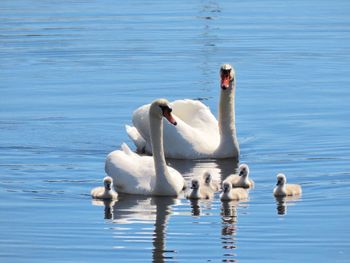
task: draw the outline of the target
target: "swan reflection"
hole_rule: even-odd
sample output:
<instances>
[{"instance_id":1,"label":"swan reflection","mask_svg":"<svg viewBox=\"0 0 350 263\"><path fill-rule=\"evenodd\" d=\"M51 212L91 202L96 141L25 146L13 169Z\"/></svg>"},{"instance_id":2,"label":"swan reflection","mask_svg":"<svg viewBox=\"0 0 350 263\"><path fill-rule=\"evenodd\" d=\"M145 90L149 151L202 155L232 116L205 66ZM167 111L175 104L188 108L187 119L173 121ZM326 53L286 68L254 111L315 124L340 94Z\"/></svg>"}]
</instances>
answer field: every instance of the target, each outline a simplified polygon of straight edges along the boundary
<instances>
[{"instance_id":1,"label":"swan reflection","mask_svg":"<svg viewBox=\"0 0 350 263\"><path fill-rule=\"evenodd\" d=\"M200 216L201 212L201 209L199 204L199 200L197 199L190 199L191 206L191 210L192 216Z\"/></svg>"},{"instance_id":2,"label":"swan reflection","mask_svg":"<svg viewBox=\"0 0 350 263\"><path fill-rule=\"evenodd\" d=\"M186 181L190 181L190 179L195 177L202 176L205 172L210 171L214 181L220 182L230 175L236 172L238 168L238 161L233 158L229 158L225 159L219 159L215 160L211 159L199 160L194 160L172 159L167 159L167 164L179 171L184 177Z\"/></svg>"},{"instance_id":3,"label":"swan reflection","mask_svg":"<svg viewBox=\"0 0 350 263\"><path fill-rule=\"evenodd\" d=\"M287 207L295 204L300 198L300 196L298 195L296 196L288 196L280 197L282 196L276 197L275 196L276 204L277 214L279 215L283 215L287 214Z\"/></svg>"},{"instance_id":4,"label":"swan reflection","mask_svg":"<svg viewBox=\"0 0 350 263\"><path fill-rule=\"evenodd\" d=\"M212 210L212 200L194 199L189 199L191 208L191 214L192 216L211 215L210 210ZM208 211L204 213L202 211L202 209L206 211Z\"/></svg>"},{"instance_id":5,"label":"swan reflection","mask_svg":"<svg viewBox=\"0 0 350 263\"><path fill-rule=\"evenodd\" d=\"M171 206L180 203L180 200L170 197L149 197L133 195L120 194L118 202L114 202L111 210L109 210L110 205L106 203L105 211L111 211L111 222L119 227L111 227L118 232L122 225L128 225L144 223L152 227L152 234L146 234L152 236L152 254L153 262L163 262L170 257L164 254L173 253L176 251L166 249L166 229L168 220L171 213L172 213Z\"/></svg>"},{"instance_id":6,"label":"swan reflection","mask_svg":"<svg viewBox=\"0 0 350 263\"><path fill-rule=\"evenodd\" d=\"M221 209L222 228L221 233L222 247L224 250L223 258L222 262L236 262L237 254L233 252L236 248L236 242L235 238L237 226L237 207L239 203L238 201L223 201Z\"/></svg>"},{"instance_id":7,"label":"swan reflection","mask_svg":"<svg viewBox=\"0 0 350 263\"><path fill-rule=\"evenodd\" d=\"M93 199L92 200L92 205L99 206L104 206L104 219L108 219L106 220L112 219L113 209L114 204L118 201L117 200L103 199L105 200Z\"/></svg>"}]
</instances>

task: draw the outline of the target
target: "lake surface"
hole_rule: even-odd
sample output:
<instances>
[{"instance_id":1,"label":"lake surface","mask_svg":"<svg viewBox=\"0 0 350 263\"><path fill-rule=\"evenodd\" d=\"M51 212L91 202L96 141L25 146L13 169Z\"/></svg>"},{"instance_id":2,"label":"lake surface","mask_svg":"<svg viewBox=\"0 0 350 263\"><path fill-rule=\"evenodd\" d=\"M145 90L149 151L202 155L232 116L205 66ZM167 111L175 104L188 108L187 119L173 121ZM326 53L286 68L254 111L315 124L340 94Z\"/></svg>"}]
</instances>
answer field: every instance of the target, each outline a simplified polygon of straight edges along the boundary
<instances>
[{"instance_id":1,"label":"lake surface","mask_svg":"<svg viewBox=\"0 0 350 263\"><path fill-rule=\"evenodd\" d=\"M49 1L1 0L0 8L0 262L309 262L349 262L350 254L350 120L350 2L346 0L332 1L319 0L295 1L93 1L75 0ZM123 195L114 203L93 202L89 195L91 189L102 184L105 156L125 142L133 147L124 130L124 125L129 124L134 109L161 96L172 100L185 98L200 99L216 114L219 94L218 71L222 63L233 63L237 73L236 122L241 151L241 162L248 163L256 186L247 202L220 203L218 192L212 201L191 202L183 198L153 198ZM214 169L219 180L233 172L237 164L230 160L179 161L169 159L169 164L181 171L187 181L207 169ZM290 182L302 184L302 198L277 202L272 195L277 172L284 172Z\"/></svg>"}]
</instances>

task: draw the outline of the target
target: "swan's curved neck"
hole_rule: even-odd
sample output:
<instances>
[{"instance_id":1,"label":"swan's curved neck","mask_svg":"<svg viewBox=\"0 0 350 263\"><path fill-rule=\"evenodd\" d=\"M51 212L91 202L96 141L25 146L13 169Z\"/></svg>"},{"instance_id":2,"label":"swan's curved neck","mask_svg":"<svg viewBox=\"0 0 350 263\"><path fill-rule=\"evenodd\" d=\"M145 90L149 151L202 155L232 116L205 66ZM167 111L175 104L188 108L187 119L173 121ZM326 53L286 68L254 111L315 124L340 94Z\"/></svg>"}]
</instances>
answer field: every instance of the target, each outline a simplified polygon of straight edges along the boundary
<instances>
[{"instance_id":1,"label":"swan's curved neck","mask_svg":"<svg viewBox=\"0 0 350 263\"><path fill-rule=\"evenodd\" d=\"M169 190L174 188L171 186L173 185L168 171L164 154L163 139L163 120L156 117L150 115L150 128L151 140L152 150L155 168L156 175L155 192L156 195L161 195L164 193L169 193Z\"/></svg>"},{"instance_id":2,"label":"swan's curved neck","mask_svg":"<svg viewBox=\"0 0 350 263\"><path fill-rule=\"evenodd\" d=\"M218 122L221 141L220 142L220 148L235 149L234 155L238 156L238 144L236 136L235 117L235 85L232 81L229 89L225 90L221 90L219 108L219 118Z\"/></svg>"}]
</instances>

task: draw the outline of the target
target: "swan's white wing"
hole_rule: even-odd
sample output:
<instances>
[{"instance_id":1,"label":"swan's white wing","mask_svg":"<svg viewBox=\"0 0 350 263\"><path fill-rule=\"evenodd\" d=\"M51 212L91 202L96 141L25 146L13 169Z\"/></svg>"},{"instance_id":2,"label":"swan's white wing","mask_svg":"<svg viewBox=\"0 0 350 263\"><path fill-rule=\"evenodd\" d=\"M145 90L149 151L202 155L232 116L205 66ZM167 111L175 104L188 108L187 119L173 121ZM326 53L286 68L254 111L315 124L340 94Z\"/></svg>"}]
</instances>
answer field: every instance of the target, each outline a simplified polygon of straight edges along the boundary
<instances>
[{"instance_id":1,"label":"swan's white wing","mask_svg":"<svg viewBox=\"0 0 350 263\"><path fill-rule=\"evenodd\" d=\"M148 156L140 156L130 150L130 152L124 150L117 150L110 153L107 157L105 165L105 171L108 175L112 177L114 185L118 192L133 194L150 194L155 185L155 175L154 162L152 157Z\"/></svg>"},{"instance_id":2,"label":"swan's white wing","mask_svg":"<svg viewBox=\"0 0 350 263\"><path fill-rule=\"evenodd\" d=\"M173 115L177 122L177 126L174 126L166 121L163 121L164 133L164 149L166 157L181 158L199 158L203 155L209 154L215 150L219 143L220 135L219 137L218 123L208 107L199 101L189 100L178 100L171 103L170 104L173 109ZM151 153L150 130L148 115L150 104L147 104L134 111L133 116L133 124L146 143L144 148L146 152Z\"/></svg>"},{"instance_id":3,"label":"swan's white wing","mask_svg":"<svg viewBox=\"0 0 350 263\"><path fill-rule=\"evenodd\" d=\"M129 137L134 143L137 148L137 151L140 152L145 152L146 145L146 141L145 140L138 131L135 127L132 127L128 125L125 125L126 131Z\"/></svg>"},{"instance_id":4,"label":"swan's white wing","mask_svg":"<svg viewBox=\"0 0 350 263\"><path fill-rule=\"evenodd\" d=\"M177 100L169 104L173 107L173 114L187 124L195 129L204 129L203 132L210 134L214 132L217 132L218 128L218 123L215 117L211 112L208 106L205 105L199 101L186 99L184 100Z\"/></svg>"},{"instance_id":5,"label":"swan's white wing","mask_svg":"<svg viewBox=\"0 0 350 263\"><path fill-rule=\"evenodd\" d=\"M153 156L141 156L135 153L124 143L123 143L120 150L112 151L107 157L105 165L105 172L113 178L113 182L117 192L129 193L130 194L150 195L154 192L156 180ZM168 166L168 170L170 175L176 183L175 184L179 189L176 190L181 191L184 185L184 179L178 171Z\"/></svg>"},{"instance_id":6,"label":"swan's white wing","mask_svg":"<svg viewBox=\"0 0 350 263\"><path fill-rule=\"evenodd\" d=\"M149 116L149 112L150 104L147 104L140 107L133 112L132 120L134 127L138 132L145 142L145 144L142 149L145 152L150 153L152 152L151 147L150 131ZM135 145L137 146L136 142Z\"/></svg>"}]
</instances>

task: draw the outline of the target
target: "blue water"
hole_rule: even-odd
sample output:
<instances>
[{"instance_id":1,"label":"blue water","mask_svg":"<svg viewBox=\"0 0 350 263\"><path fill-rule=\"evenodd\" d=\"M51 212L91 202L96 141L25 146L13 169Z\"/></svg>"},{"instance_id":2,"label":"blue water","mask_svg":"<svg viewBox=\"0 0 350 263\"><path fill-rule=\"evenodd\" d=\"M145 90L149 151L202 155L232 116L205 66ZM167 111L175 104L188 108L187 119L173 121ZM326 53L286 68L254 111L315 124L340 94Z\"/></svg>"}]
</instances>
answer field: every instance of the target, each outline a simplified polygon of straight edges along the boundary
<instances>
[{"instance_id":1,"label":"blue water","mask_svg":"<svg viewBox=\"0 0 350 263\"><path fill-rule=\"evenodd\" d=\"M345 0L268 1L86 1L78 0L48 1L2 0L0 7L0 262L9 262L300 262L349 262L350 254L350 141L349 137L350 95L350 2ZM135 197L122 195L116 203L94 203L89 196L90 189L100 184L104 174L104 161L107 154L125 142L132 145L124 130L124 124L130 124L132 110L161 96L172 100L185 98L200 99L217 114L218 94L218 67L224 62L234 64L237 75L236 110L237 130L241 148L241 161L249 164L256 188L251 192L249 202L221 204L217 194L212 201L191 202L185 199ZM198 162L169 160L170 165L181 171L187 180L209 168L215 170L220 178L233 172L235 165L231 160L220 161L208 160ZM272 197L276 172L285 172L290 182L302 184L303 192L302 198L279 203Z\"/></svg>"}]
</instances>

